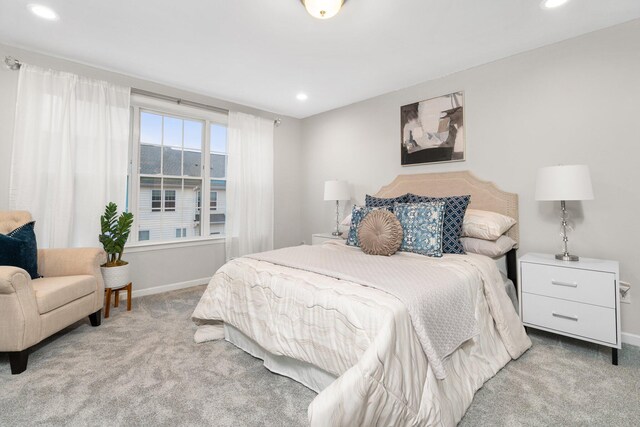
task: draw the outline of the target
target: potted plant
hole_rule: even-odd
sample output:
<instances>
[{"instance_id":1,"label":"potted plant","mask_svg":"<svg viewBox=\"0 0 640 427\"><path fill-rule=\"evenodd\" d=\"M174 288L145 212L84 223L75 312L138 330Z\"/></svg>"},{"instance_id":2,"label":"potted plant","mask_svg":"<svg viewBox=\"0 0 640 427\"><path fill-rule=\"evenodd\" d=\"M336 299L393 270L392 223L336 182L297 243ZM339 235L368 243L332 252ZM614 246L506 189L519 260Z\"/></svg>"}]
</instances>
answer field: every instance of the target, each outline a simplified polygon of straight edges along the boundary
<instances>
[{"instance_id":1,"label":"potted plant","mask_svg":"<svg viewBox=\"0 0 640 427\"><path fill-rule=\"evenodd\" d=\"M106 288L116 289L126 286L130 281L128 262L122 260L123 251L129 235L133 221L133 213L123 212L118 216L118 209L115 203L111 202L106 206L104 214L100 217L101 225L101 233L98 238L107 254L107 262L101 266L101 269Z\"/></svg>"}]
</instances>

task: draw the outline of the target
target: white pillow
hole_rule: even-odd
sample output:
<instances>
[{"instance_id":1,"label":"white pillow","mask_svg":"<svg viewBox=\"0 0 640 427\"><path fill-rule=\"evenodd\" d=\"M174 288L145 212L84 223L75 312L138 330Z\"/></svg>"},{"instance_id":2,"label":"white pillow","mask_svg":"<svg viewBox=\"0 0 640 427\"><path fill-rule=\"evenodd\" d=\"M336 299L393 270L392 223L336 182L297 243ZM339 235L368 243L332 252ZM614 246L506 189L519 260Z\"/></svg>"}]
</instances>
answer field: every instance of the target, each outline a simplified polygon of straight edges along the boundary
<instances>
[{"instance_id":1,"label":"white pillow","mask_svg":"<svg viewBox=\"0 0 640 427\"><path fill-rule=\"evenodd\" d=\"M512 218L495 212L473 209L467 209L463 221L462 236L495 241L513 226L517 222Z\"/></svg>"},{"instance_id":2,"label":"white pillow","mask_svg":"<svg viewBox=\"0 0 640 427\"><path fill-rule=\"evenodd\" d=\"M516 246L517 242L511 238L505 235L501 235L496 241L493 241L469 237L462 237L460 240L462 243L465 252L478 254L488 256L494 258L500 257L510 251L514 247Z\"/></svg>"},{"instance_id":3,"label":"white pillow","mask_svg":"<svg viewBox=\"0 0 640 427\"><path fill-rule=\"evenodd\" d=\"M342 220L340 224L341 226L345 226L350 227L351 223L351 219L352 217L350 213L349 215Z\"/></svg>"}]
</instances>

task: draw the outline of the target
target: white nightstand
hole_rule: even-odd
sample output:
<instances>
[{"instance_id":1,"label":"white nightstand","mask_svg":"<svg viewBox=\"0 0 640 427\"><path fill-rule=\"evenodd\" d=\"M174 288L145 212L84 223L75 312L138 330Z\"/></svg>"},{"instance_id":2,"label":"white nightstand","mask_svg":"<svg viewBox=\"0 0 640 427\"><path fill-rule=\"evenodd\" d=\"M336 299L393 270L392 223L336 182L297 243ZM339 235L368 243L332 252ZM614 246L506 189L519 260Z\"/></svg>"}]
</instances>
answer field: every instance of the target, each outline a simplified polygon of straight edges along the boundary
<instances>
[{"instance_id":1,"label":"white nightstand","mask_svg":"<svg viewBox=\"0 0 640 427\"><path fill-rule=\"evenodd\" d=\"M610 347L612 348L612 364L618 365L618 350L621 346L620 308L619 293L619 263L615 261L582 258L576 262L556 260L554 255L529 253L519 259L520 291L520 312L524 326L543 330Z\"/></svg>"},{"instance_id":2,"label":"white nightstand","mask_svg":"<svg viewBox=\"0 0 640 427\"><path fill-rule=\"evenodd\" d=\"M324 243L325 241L332 240L342 240L345 235L344 232L342 236L335 236L330 233L317 233L312 235L312 245L318 245Z\"/></svg>"}]
</instances>

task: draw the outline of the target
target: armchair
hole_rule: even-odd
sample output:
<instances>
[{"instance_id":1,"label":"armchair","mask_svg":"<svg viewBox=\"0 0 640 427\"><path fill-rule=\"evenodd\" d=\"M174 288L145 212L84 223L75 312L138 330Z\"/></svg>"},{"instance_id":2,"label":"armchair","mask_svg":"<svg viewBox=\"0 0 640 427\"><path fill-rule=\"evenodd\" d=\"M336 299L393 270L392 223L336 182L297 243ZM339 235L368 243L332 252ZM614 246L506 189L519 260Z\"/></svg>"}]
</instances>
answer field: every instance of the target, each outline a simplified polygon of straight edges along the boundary
<instances>
[{"instance_id":1,"label":"armchair","mask_svg":"<svg viewBox=\"0 0 640 427\"><path fill-rule=\"evenodd\" d=\"M8 352L12 374L18 374L26 370L30 347L88 315L92 326L99 326L101 322L101 312L104 301L104 285L100 269L100 265L107 261L103 250L98 248L70 248L68 249L38 249L38 273L43 277L33 280L26 271L18 267L0 266L0 352ZM0 233L6 233L31 220L30 213L21 211L0 212Z\"/></svg>"}]
</instances>

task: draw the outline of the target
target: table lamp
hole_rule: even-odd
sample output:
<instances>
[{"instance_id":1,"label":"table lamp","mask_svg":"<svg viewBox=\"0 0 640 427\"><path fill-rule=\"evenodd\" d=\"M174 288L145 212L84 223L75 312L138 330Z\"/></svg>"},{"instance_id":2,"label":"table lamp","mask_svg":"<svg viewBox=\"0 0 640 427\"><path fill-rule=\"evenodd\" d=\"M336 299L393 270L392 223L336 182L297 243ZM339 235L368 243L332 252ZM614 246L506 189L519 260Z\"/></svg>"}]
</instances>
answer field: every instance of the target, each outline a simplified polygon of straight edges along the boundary
<instances>
[{"instance_id":1,"label":"table lamp","mask_svg":"<svg viewBox=\"0 0 640 427\"><path fill-rule=\"evenodd\" d=\"M588 165L561 165L541 168L538 172L535 198L539 201L560 201L562 213L562 233L564 252L555 256L557 260L570 261L578 261L579 257L568 252L567 219L565 201L582 200L591 200L594 198Z\"/></svg>"},{"instance_id":2,"label":"table lamp","mask_svg":"<svg viewBox=\"0 0 640 427\"><path fill-rule=\"evenodd\" d=\"M350 200L349 188L346 181L335 180L325 181L324 192L324 201L336 201L336 230L331 235L338 236L343 235L339 228L339 200Z\"/></svg>"}]
</instances>

